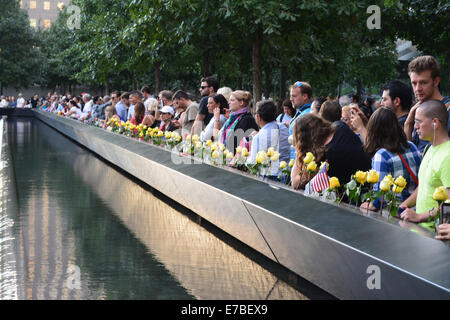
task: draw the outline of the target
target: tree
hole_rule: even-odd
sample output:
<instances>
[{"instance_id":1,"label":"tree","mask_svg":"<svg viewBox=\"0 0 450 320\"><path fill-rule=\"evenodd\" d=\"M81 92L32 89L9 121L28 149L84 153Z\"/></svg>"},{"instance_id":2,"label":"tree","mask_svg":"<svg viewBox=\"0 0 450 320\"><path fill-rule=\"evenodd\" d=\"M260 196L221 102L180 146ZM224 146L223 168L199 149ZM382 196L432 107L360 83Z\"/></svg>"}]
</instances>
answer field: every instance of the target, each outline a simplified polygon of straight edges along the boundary
<instances>
[{"instance_id":1,"label":"tree","mask_svg":"<svg viewBox=\"0 0 450 320\"><path fill-rule=\"evenodd\" d=\"M4 86L9 86L17 88L27 87L37 79L38 75L38 67L40 63L40 55L37 47L38 43L36 35L34 31L30 26L28 17L25 11L21 10L19 6L19 2L15 0L0 0L0 6L2 9L0 12L0 80L2 94Z\"/></svg>"}]
</instances>

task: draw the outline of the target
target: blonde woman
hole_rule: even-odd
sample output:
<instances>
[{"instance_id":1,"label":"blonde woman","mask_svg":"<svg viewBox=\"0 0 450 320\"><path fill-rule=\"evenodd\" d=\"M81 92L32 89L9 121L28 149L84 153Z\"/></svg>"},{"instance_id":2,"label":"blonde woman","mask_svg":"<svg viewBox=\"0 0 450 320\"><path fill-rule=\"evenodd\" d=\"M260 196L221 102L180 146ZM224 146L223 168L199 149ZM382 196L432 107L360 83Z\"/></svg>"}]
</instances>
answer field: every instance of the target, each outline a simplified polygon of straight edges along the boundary
<instances>
[{"instance_id":1,"label":"blonde woman","mask_svg":"<svg viewBox=\"0 0 450 320\"><path fill-rule=\"evenodd\" d=\"M230 96L229 105L231 111L230 116L221 129L218 135L219 142L224 144L229 151L235 153L235 150L242 138L250 136L253 131L258 131L258 126L254 118L250 112L250 108L252 100L251 94L247 91L238 90L233 92Z\"/></svg>"}]
</instances>

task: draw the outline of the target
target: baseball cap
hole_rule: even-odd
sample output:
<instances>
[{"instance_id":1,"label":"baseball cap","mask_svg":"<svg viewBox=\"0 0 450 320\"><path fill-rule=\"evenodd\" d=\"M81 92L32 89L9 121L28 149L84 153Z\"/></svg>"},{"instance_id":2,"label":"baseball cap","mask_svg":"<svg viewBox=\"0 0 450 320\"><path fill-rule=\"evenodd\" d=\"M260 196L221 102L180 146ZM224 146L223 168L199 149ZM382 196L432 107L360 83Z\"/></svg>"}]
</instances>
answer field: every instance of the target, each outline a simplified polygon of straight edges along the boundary
<instances>
[{"instance_id":1,"label":"baseball cap","mask_svg":"<svg viewBox=\"0 0 450 320\"><path fill-rule=\"evenodd\" d=\"M169 113L173 116L174 115L174 111L172 107L168 106L165 106L158 112L163 113Z\"/></svg>"}]
</instances>

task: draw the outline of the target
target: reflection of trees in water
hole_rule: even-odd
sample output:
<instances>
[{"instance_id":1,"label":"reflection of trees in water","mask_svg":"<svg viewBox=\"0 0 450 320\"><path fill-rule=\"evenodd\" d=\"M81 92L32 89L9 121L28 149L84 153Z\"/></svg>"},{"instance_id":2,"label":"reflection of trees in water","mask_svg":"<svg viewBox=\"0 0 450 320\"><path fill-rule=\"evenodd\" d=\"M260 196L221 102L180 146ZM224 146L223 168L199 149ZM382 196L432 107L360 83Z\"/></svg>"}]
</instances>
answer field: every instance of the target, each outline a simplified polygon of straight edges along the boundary
<instances>
[{"instance_id":1,"label":"reflection of trees in water","mask_svg":"<svg viewBox=\"0 0 450 320\"><path fill-rule=\"evenodd\" d=\"M23 237L23 250L22 257L26 264L23 286L24 298L51 299L69 298L96 299L102 298L113 299L185 299L192 298L154 257L142 243L138 241L110 210L74 172L72 163L77 160L77 154L83 155L87 153L41 123L33 121L33 127L38 126L39 130L26 137L23 145L17 146L11 137L12 145L21 150L15 154L16 178L18 185L21 208L21 223L18 231ZM66 269L71 263L80 266L82 290L68 290L65 282L67 278ZM46 226L45 220L50 221Z\"/></svg>"},{"instance_id":2,"label":"reflection of trees in water","mask_svg":"<svg viewBox=\"0 0 450 320\"><path fill-rule=\"evenodd\" d=\"M278 281L275 276L182 214L157 197L134 182L93 157L79 156L74 163L75 171L112 209L132 232L137 236L177 279L177 280L195 296L201 299L263 299L267 298L292 299L304 299L305 297L282 281Z\"/></svg>"}]
</instances>

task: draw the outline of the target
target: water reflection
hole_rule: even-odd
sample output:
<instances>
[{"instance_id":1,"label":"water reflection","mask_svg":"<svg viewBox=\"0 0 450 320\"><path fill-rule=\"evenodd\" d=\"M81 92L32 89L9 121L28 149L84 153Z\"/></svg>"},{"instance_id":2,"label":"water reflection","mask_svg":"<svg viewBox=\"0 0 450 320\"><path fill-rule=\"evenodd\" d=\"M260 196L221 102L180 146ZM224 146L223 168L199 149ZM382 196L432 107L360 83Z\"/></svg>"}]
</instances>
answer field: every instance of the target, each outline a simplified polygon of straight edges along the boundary
<instances>
[{"instance_id":1,"label":"water reflection","mask_svg":"<svg viewBox=\"0 0 450 320\"><path fill-rule=\"evenodd\" d=\"M10 143L13 154L20 210L14 228L17 245L16 256L18 275L18 299L270 299L306 299L307 297L249 258L177 210L170 202L156 196L37 120L19 120L10 122L8 126ZM69 289L68 280L73 280L73 274L67 274L67 268L72 265L79 267L81 289Z\"/></svg>"}]
</instances>

